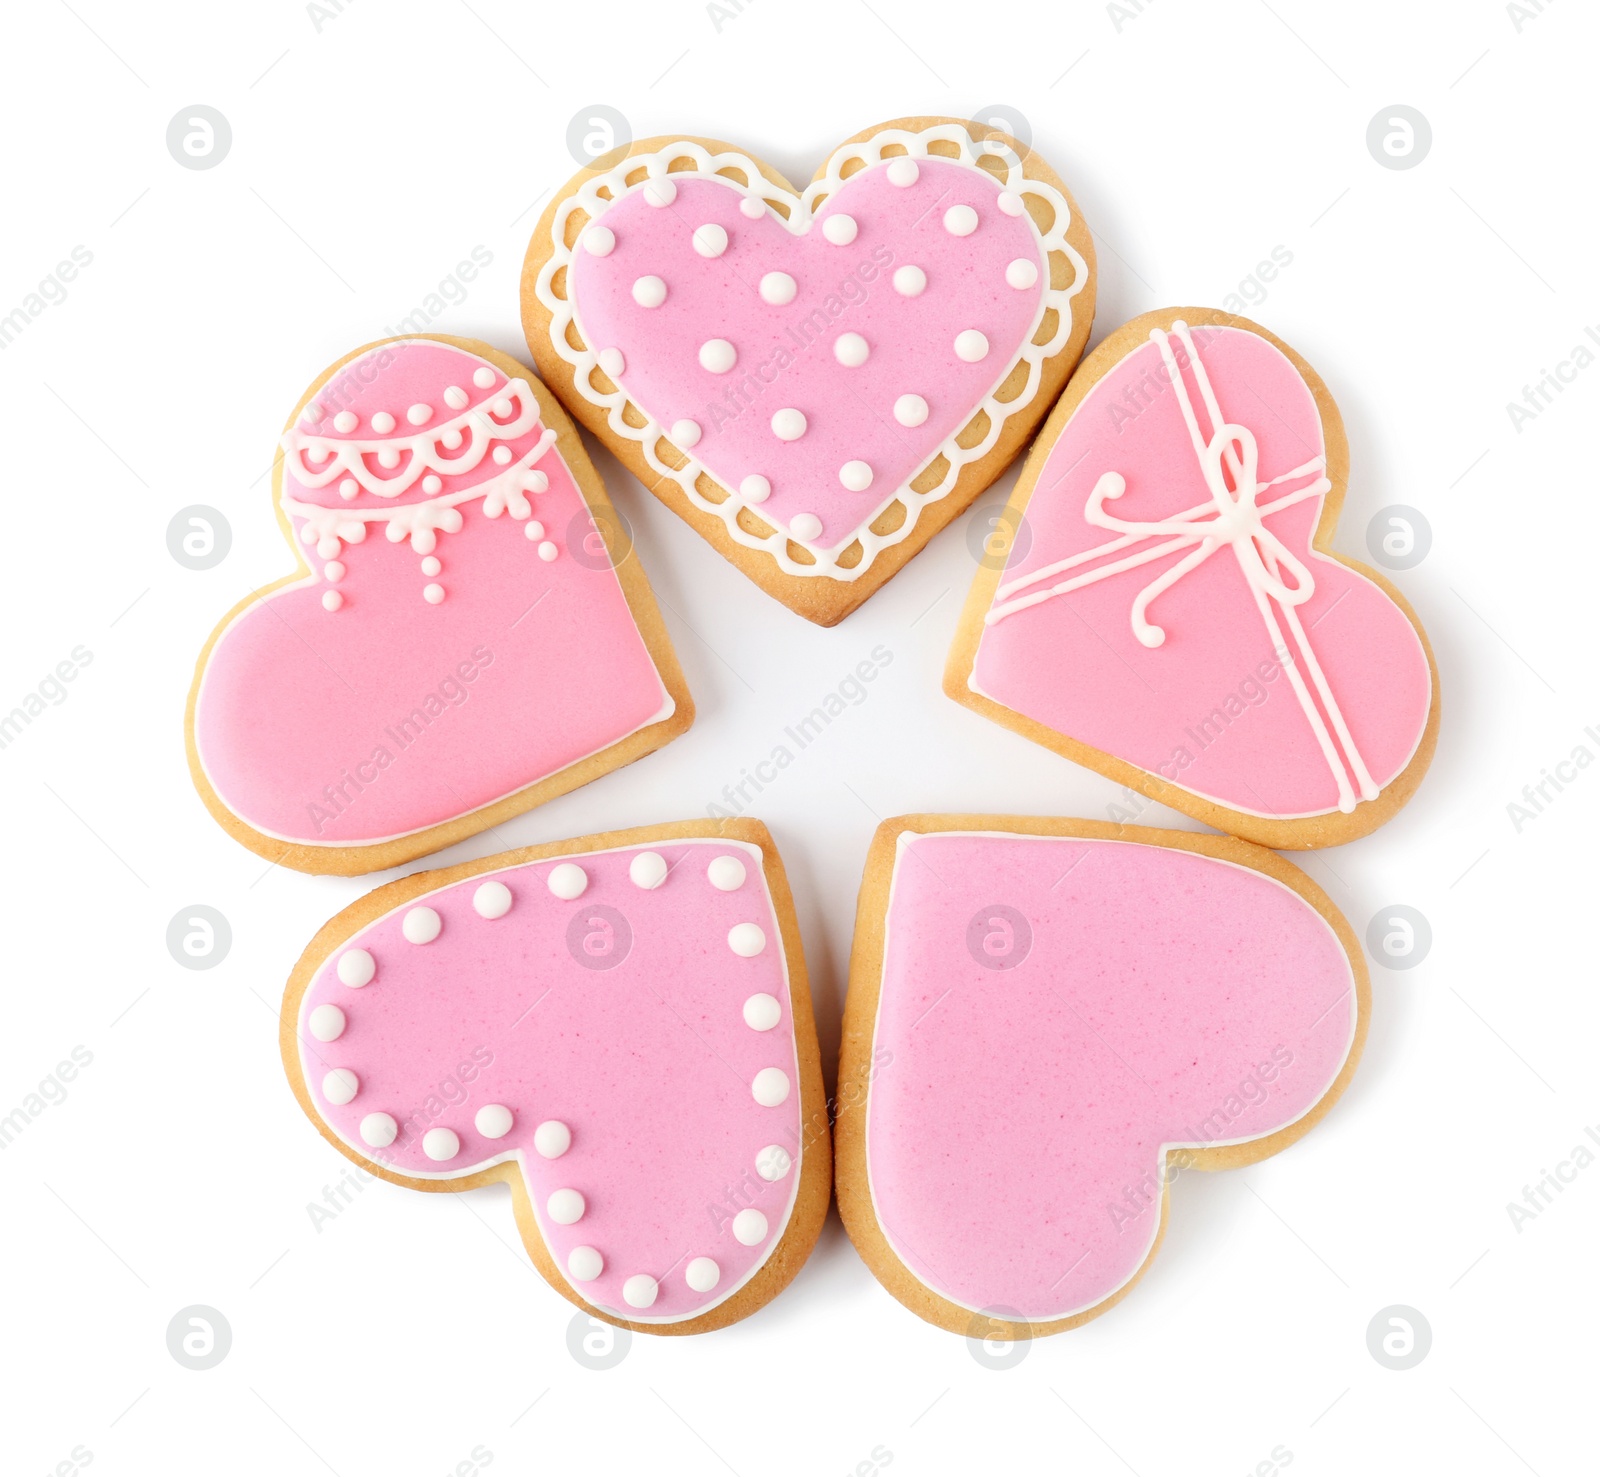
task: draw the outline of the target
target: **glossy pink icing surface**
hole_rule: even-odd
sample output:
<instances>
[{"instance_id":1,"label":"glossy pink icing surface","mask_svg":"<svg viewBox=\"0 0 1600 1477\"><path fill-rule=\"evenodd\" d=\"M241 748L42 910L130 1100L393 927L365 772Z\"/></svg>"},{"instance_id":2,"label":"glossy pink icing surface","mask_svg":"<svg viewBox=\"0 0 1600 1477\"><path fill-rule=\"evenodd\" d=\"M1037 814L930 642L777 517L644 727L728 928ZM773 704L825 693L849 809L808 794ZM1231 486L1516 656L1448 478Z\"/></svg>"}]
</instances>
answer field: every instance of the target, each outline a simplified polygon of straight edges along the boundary
<instances>
[{"instance_id":1,"label":"glossy pink icing surface","mask_svg":"<svg viewBox=\"0 0 1600 1477\"><path fill-rule=\"evenodd\" d=\"M785 959L756 847L710 839L579 855L482 875L413 900L354 936L318 971L300 1006L301 1064L316 1109L341 1140L369 1160L408 1175L454 1178L511 1158L522 1167L546 1245L564 1270L575 1247L593 1247L605 1260L599 1280L572 1284L588 1301L630 1319L683 1320L719 1303L759 1268L783 1234L800 1170L800 1085ZM337 977L338 958L349 948L365 948L377 964L371 983L352 989ZM753 1078L769 1066L783 1070L793 1087L785 1103L763 1107L752 1095ZM476 889L492 879L510 887L512 908L498 920L481 917L472 905ZM433 907L443 924L433 942L413 945L401 932L407 910ZM563 861L582 867L589 885L576 901L555 897L546 880ZM399 1138L382 1151L363 1144L361 1121L383 1111L402 1125ZM647 849L671 866L666 880L652 891L633 884L631 859ZM314 1039L305 1022L325 1002L345 1012L347 1027L332 1043ZM571 1148L551 1160L534 1148L534 1130L549 1119L569 1127ZM580 1221L558 1225L545 1210L551 1193L575 1188L587 1203ZM744 1022L744 1002L759 992L781 1003L778 1025L757 1031ZM461 1152L447 1164L428 1159L422 1136L436 1126L456 1132ZM355 1071L360 1089L346 1106L329 1103L321 1085L329 1070ZM489 1140L474 1127L480 1107L507 1106L515 1118L509 1135ZM769 1227L757 1245L742 1245L732 1230L733 1216L748 1206L761 1211ZM707 880L712 859L732 855L744 863L747 878L731 892ZM642 1311L624 1302L622 1285L637 1273L658 1279L655 1305ZM760 926L767 946L752 958L733 953L727 935L741 922ZM770 1183L754 1168L761 1150L775 1143L788 1151L793 1167ZM684 1278L690 1260L716 1260L721 1278L710 1292L695 1293Z\"/></svg>"},{"instance_id":2,"label":"glossy pink icing surface","mask_svg":"<svg viewBox=\"0 0 1600 1477\"><path fill-rule=\"evenodd\" d=\"M557 557L546 562L523 522L506 512L488 518L483 498L459 503L460 532L437 532L438 575L428 575L410 542L390 542L384 522L369 522L362 542L344 542L336 557L347 571L335 585L314 542L304 549L316 575L256 602L234 619L211 652L197 706L194 731L202 765L222 801L252 827L279 838L332 845L355 844L407 834L477 809L587 757L662 716L670 703L570 472L553 445L535 464L550 485L526 496ZM397 442L420 431L405 418L412 404L432 405L434 427L462 414L442 399L450 385L463 390L471 410L502 399L508 381L497 369L490 389L474 386L473 373L490 366L476 356L434 342L388 347L389 360L365 379L351 366L320 393L327 414L314 430L334 441L375 437L373 414L392 414ZM437 493L426 493L420 480L392 500L363 490L346 500L336 484L308 488L285 465L285 500L356 511L412 505L480 486L506 470L486 455L473 470L442 475ZM542 426L500 443L518 460L538 442ZM333 430L336 404L360 416L349 434ZM422 591L435 582L445 591L441 603L429 604ZM344 602L333 612L322 607L330 589ZM307 520L293 515L297 542Z\"/></svg>"},{"instance_id":3,"label":"glossy pink icing surface","mask_svg":"<svg viewBox=\"0 0 1600 1477\"><path fill-rule=\"evenodd\" d=\"M932 1290L961 1305L1044 1321L1093 1307L1121 1287L1145 1261L1158 1225L1163 1146L1236 1142L1267 1135L1297 1120L1323 1096L1348 1058L1357 1013L1350 963L1327 922L1295 893L1257 872L1166 847L1070 839L947 833L903 838L895 867L874 1051L893 1053L870 1085L867 1138L871 1191L879 1222L903 1261Z\"/></svg>"},{"instance_id":4,"label":"glossy pink icing surface","mask_svg":"<svg viewBox=\"0 0 1600 1477\"><path fill-rule=\"evenodd\" d=\"M773 492L760 511L783 526L804 511L822 520L819 548L845 544L974 412L1019 354L1036 321L1049 276L1037 233L1027 215L1009 216L996 203L1001 189L987 172L948 160L925 158L912 185L890 184L887 164L865 168L842 183L798 234L770 209L753 222L739 211L744 190L715 176L672 175L677 195L671 206L655 207L635 188L603 212L599 221L615 235L616 247L603 257L578 247L571 270L574 310L585 341L593 350L621 349L626 365L618 380L632 401L669 431L681 419L695 420L703 433L690 454L730 490L754 473L767 477ZM720 337L735 346L737 363L720 375L700 367L700 345ZM797 284L796 297L784 306L764 302L758 284L767 272L787 272ZM709 259L696 253L692 234L706 222L722 225L730 241L724 254ZM864 364L846 368L835 359L834 343L845 332L864 336L871 352ZM799 441L781 441L770 422L779 408L799 408L809 425ZM915 429L896 422L894 402L908 392L924 397L928 419ZM975 364L957 358L954 339L967 328L986 334L990 352ZM919 296L904 296L891 285L896 267L920 265L928 284ZM635 302L632 284L647 274L666 283L665 301L650 309ZM963 238L945 229L944 213L958 204L977 210L978 228ZM875 474L867 491L848 491L839 480L842 466L864 460ZM828 217L850 215L859 229L850 244L834 245L823 234ZM1024 290L1007 285L1006 267L1019 258L1038 264L1038 282Z\"/></svg>"},{"instance_id":5,"label":"glossy pink icing surface","mask_svg":"<svg viewBox=\"0 0 1600 1477\"><path fill-rule=\"evenodd\" d=\"M984 629L973 674L975 689L1048 727L1241 811L1283 817L1327 813L1340 803L1332 773L1285 673L1232 551L1225 548L1154 600L1148 616L1166 631L1166 643L1152 650L1138 642L1129 617L1134 596L1187 549L1007 616ZM1045 460L1001 585L1116 537L1084 520L1088 497L1103 474L1116 471L1127 481L1115 515L1131 521L1166 518L1207 501L1210 495L1157 345L1146 342L1100 379L1074 413ZM1353 570L1309 551L1323 501L1318 496L1266 516L1263 523L1311 569L1316 590L1298 614L1362 757L1380 788L1405 769L1427 725L1432 690L1425 653L1409 621L1381 589ZM1193 332L1225 419L1247 426L1259 444L1261 481L1280 476L1324 452L1320 417L1309 390L1290 361L1268 341L1243 329L1203 328Z\"/></svg>"}]
</instances>

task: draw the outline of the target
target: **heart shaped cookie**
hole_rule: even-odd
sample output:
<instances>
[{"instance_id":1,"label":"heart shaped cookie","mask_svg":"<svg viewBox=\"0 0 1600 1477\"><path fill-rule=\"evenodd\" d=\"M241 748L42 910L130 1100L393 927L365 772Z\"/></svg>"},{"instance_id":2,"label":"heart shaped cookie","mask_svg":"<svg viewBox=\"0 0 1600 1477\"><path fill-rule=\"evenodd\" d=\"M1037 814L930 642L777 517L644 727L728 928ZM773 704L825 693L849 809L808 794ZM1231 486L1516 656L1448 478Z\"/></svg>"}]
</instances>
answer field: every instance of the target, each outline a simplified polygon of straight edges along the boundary
<instances>
[{"instance_id":1,"label":"heart shaped cookie","mask_svg":"<svg viewBox=\"0 0 1600 1477\"><path fill-rule=\"evenodd\" d=\"M354 903L320 931L291 976L282 1016L282 1059L299 1102L321 1133L365 1172L418 1190L455 1191L502 1181L510 1186L518 1225L534 1265L561 1294L600 1318L657 1333L694 1333L723 1326L757 1309L789 1283L816 1242L831 1194L829 1125L798 929L781 863L764 826L738 821L682 823L535 847L401 879Z\"/></svg>"},{"instance_id":2,"label":"heart shaped cookie","mask_svg":"<svg viewBox=\"0 0 1600 1477\"><path fill-rule=\"evenodd\" d=\"M564 402L652 491L762 587L811 621L831 625L867 598L998 475L1025 442L1064 382L1088 336L1094 305L1093 245L1063 184L1038 155L1006 137L958 120L913 117L866 130L836 150L803 191L748 154L710 139L652 138L568 183L544 213L530 245L523 278L523 322L539 371Z\"/></svg>"},{"instance_id":3,"label":"heart shaped cookie","mask_svg":"<svg viewBox=\"0 0 1600 1477\"><path fill-rule=\"evenodd\" d=\"M1272 1155L1311 1129L1349 1082L1364 1040L1369 1004L1367 973L1354 932L1310 879L1271 852L1233 838L1035 818L924 815L885 822L874 839L861 892L842 1042L836 1143L838 1199L847 1231L871 1269L894 1295L925 1319L971 1337L1021 1339L1071 1328L1103 1313L1128 1292L1153 1255L1167 1221L1167 1186L1179 1168L1232 1168Z\"/></svg>"},{"instance_id":4,"label":"heart shaped cookie","mask_svg":"<svg viewBox=\"0 0 1600 1477\"><path fill-rule=\"evenodd\" d=\"M290 419L273 472L279 521L302 555L301 572L251 595L224 619L201 654L188 707L190 771L210 811L238 840L275 862L309 872L352 874L396 865L452 843L647 754L688 728L694 711L642 569L618 535L615 516L574 430L554 398L515 361L472 341L428 337L387 341L358 351L320 376Z\"/></svg>"},{"instance_id":5,"label":"heart shaped cookie","mask_svg":"<svg viewBox=\"0 0 1600 1477\"><path fill-rule=\"evenodd\" d=\"M1400 594L1380 574L1329 551L1347 477L1348 451L1337 408L1317 374L1288 347L1252 322L1202 308L1144 314L1108 336L1074 377L1033 451L1003 519L1002 545L978 572L947 667L945 689L953 699L1156 800L1229 832L1278 848L1325 847L1369 833L1413 794L1432 756L1438 721L1437 676L1422 627Z\"/></svg>"}]
</instances>

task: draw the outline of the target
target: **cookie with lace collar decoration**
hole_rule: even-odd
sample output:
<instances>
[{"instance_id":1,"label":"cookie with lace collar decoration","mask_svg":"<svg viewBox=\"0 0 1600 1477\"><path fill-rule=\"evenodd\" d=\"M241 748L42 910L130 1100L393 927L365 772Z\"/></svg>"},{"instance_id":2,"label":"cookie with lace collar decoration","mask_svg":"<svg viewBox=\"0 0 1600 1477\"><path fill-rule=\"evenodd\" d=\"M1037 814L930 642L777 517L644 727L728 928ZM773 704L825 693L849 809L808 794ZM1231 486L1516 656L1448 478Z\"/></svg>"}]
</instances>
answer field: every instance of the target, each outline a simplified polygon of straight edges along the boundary
<instances>
[{"instance_id":1,"label":"cookie with lace collar decoration","mask_svg":"<svg viewBox=\"0 0 1600 1477\"><path fill-rule=\"evenodd\" d=\"M655 494L768 593L813 622L831 626L870 596L1003 470L1034 431L1083 349L1092 320L1095 291L1093 243L1063 183L1039 156L1015 140L960 120L919 117L876 126L839 146L803 191L749 153L713 140L671 136L636 142L621 160L581 173L557 194L533 234L523 277L523 322L539 372L568 406Z\"/></svg>"},{"instance_id":2,"label":"cookie with lace collar decoration","mask_svg":"<svg viewBox=\"0 0 1600 1477\"><path fill-rule=\"evenodd\" d=\"M1433 754L1439 713L1438 678L1423 627L1402 595L1380 574L1329 548L1345 490L1349 454L1338 410L1321 379L1290 347L1249 321L1207 309L1173 309L1141 316L1113 332L1086 362L1046 424L1002 521L1006 545L979 569L947 667L945 689L953 699L1149 797L1226 831L1276 848L1334 845L1371 832L1411 798ZM1134 797L1125 821L1143 809Z\"/></svg>"},{"instance_id":3,"label":"cookie with lace collar decoration","mask_svg":"<svg viewBox=\"0 0 1600 1477\"><path fill-rule=\"evenodd\" d=\"M279 520L301 554L302 571L247 598L223 621L200 656L186 724L192 775L209 809L238 840L277 863L312 872L352 874L395 865L468 836L646 754L688 728L694 709L640 565L569 422L552 396L515 361L472 341L416 337L367 346L324 373L301 402L282 437L273 479Z\"/></svg>"}]
</instances>

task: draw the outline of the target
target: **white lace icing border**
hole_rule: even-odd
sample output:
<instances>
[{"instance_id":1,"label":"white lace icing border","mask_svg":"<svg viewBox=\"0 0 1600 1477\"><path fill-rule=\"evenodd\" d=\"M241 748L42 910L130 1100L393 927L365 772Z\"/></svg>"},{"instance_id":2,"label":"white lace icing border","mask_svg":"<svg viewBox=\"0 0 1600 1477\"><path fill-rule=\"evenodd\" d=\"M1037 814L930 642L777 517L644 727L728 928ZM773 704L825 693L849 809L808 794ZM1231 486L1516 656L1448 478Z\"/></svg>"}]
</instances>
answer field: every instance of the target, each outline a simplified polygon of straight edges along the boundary
<instances>
[{"instance_id":1,"label":"white lace icing border","mask_svg":"<svg viewBox=\"0 0 1600 1477\"><path fill-rule=\"evenodd\" d=\"M696 142L681 140L650 154L626 157L611 170L590 180L558 206L551 224L551 253L535 281L535 295L552 316L548 336L555 351L573 367L576 388L589 402L606 410L609 429L638 444L650 468L675 482L695 508L720 518L735 543L770 554L785 574L853 581L865 573L881 550L907 538L925 506L950 494L965 466L982 459L998 440L1007 418L1033 403L1046 361L1062 351L1073 330L1072 301L1090 280L1086 261L1065 237L1073 219L1065 197L1051 185L1025 176L1020 158L1006 146L975 142L961 124L941 124L916 132L886 128L867 140L842 146L830 157L825 173L797 196L770 183L754 160L736 150L714 154ZM622 389L602 393L590 383L599 356L593 348L574 349L566 334L575 317L573 301L556 295L551 285L557 273L569 267L575 251L565 243L567 222L578 209L594 219L627 194L668 173L671 163L688 157L697 172L767 204L782 203L790 212L786 224L795 235L808 227L816 207L845 182L842 166L856 159L868 167L898 156L884 153L887 146L901 146L912 159L935 158L977 169L980 156L1005 161L1005 176L981 170L1003 190L1041 197L1053 212L1050 232L1041 235L1031 213L1025 213L1048 267L1049 254L1059 250L1073 266L1073 278L1066 288L1047 286L1019 354L1008 363L963 424L923 461L899 488L834 549L816 548L775 527L764 537L742 527L738 516L749 504L731 487L721 503L706 498L695 485L702 474L722 486L716 475L671 439L667 429L630 401ZM1020 361L1028 366L1028 380L1020 393L1003 403L995 396ZM895 530L879 535L868 526L897 501L905 506L906 516ZM946 472L936 486L919 493L910 484L943 456ZM969 448L957 441L980 414L988 416L987 434ZM1047 311L1057 312L1056 331L1044 345L1032 342ZM656 447L664 439L686 460L676 469L658 458ZM840 566L838 557L859 542L863 553L853 567ZM815 563L796 562L787 552L790 541L808 550ZM929 143L957 143L959 155L929 154ZM728 167L740 170L749 182L744 188L720 172ZM646 422L640 426L629 425L623 414L629 407ZM625 179L643 166L647 174L631 187ZM770 527L770 520L757 509L754 515Z\"/></svg>"}]
</instances>

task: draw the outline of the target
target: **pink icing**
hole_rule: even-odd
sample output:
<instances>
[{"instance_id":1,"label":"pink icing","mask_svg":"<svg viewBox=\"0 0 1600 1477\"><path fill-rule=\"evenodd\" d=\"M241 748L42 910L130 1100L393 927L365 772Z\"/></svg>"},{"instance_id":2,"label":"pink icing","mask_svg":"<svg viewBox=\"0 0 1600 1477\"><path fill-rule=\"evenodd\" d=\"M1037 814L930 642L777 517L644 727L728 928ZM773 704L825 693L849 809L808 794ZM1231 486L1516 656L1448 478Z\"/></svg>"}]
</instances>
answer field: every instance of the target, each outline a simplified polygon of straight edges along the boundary
<instances>
[{"instance_id":1,"label":"pink icing","mask_svg":"<svg viewBox=\"0 0 1600 1477\"><path fill-rule=\"evenodd\" d=\"M1296 1121L1324 1095L1348 1058L1356 1017L1351 966L1332 929L1299 895L1255 871L1174 849L1130 843L947 833L902 838L893 879L874 1050L893 1054L870 1085L867 1137L871 1192L878 1219L901 1260L933 1291L964 1306L1046 1321L1091 1308L1125 1284L1147 1258L1158 1225L1163 1148L1258 1139ZM984 967L987 955L1014 967Z\"/></svg>"},{"instance_id":2,"label":"pink icing","mask_svg":"<svg viewBox=\"0 0 1600 1477\"><path fill-rule=\"evenodd\" d=\"M1008 216L997 204L1000 186L983 170L949 160L924 158L914 184L894 186L886 163L861 170L834 191L805 230L793 231L770 208L754 222L739 211L745 190L720 177L673 174L677 195L671 207L652 206L637 187L604 211L600 222L615 234L615 248L602 257L578 247L571 270L575 316L591 350L621 349L626 366L617 378L631 400L668 430L685 418L698 423L702 437L690 453L727 489L754 473L768 478L773 492L761 512L785 527L800 512L819 517L823 532L806 543L837 548L873 517L970 416L1016 360L1037 321L1049 277L1036 229L1027 215ZM718 337L735 346L735 368L719 375L700 367L700 346ZM790 274L799 290L784 306L764 302L758 284L769 271ZM798 408L809 421L804 436L788 443L775 436L770 419L779 408ZM871 350L865 364L845 368L835 358L834 343L842 333L860 334ZM698 255L692 234L707 222L723 226L730 244L717 258ZM895 420L894 403L904 394L921 395L930 409L925 423L912 429ZM965 363L953 350L957 335L972 328L986 335L990 350L980 362ZM660 307L640 307L631 290L641 276L659 276L668 288ZM921 266L928 285L919 296L903 296L891 283L896 267ZM978 228L964 237L946 230L944 213L960 204L977 210ZM824 223L835 214L851 216L859 228L851 243L836 246L824 236ZM870 489L850 492L839 480L842 466L857 459L874 470ZM1020 259L1038 264L1038 281L1023 290L1008 285L1005 268Z\"/></svg>"},{"instance_id":3,"label":"pink icing","mask_svg":"<svg viewBox=\"0 0 1600 1477\"><path fill-rule=\"evenodd\" d=\"M296 452L286 454L285 500L342 510L406 509L508 477L521 504L489 517L485 498L456 503L460 530L433 532L430 553L387 537L385 522L368 522L361 542L339 539L335 560L304 543L305 516L290 520L316 575L252 604L221 634L208 661L195 715L195 741L207 777L230 811L266 835L316 844L360 844L412 833L491 803L614 743L670 711L670 702L568 468L553 445L533 465L549 488L516 468L545 432L537 423L526 434L493 442L513 457L503 466L486 453L474 469L443 475L435 493L419 480L395 499L360 490L351 500L340 496L337 478L318 490L295 477ZM462 414L442 398L455 385L495 423L493 405L507 394L507 378L497 370L487 390L473 383L486 361L447 345L413 342L387 346L346 369L315 398L327 413L312 430L333 440L404 439L442 427ZM361 422L348 434L332 429L337 409L349 409ZM420 428L405 418L412 404L431 404L434 417ZM371 424L380 411L398 422L386 439ZM437 605L423 596L430 584L444 591ZM346 568L338 582L328 579L330 561ZM329 590L343 602L331 612L322 603ZM543 524L542 540L525 536L531 522ZM437 575L424 572L424 557L440 561ZM557 557L542 559L539 544L549 543Z\"/></svg>"},{"instance_id":4,"label":"pink icing","mask_svg":"<svg viewBox=\"0 0 1600 1477\"><path fill-rule=\"evenodd\" d=\"M784 954L757 847L708 839L577 855L481 875L412 900L349 939L315 976L300 1007L301 1066L315 1107L340 1140L368 1160L409 1176L456 1178L514 1159L527 1183L545 1245L563 1270L575 1247L595 1248L606 1264L598 1280L572 1283L587 1301L630 1320L676 1321L704 1313L754 1275L783 1235L800 1173L800 1084ZM437 911L443 925L433 942L414 945L401 933L406 913L421 905ZM354 947L369 951L377 968L369 984L353 989L338 977L338 959ZM664 883L650 891L629 880L631 860L650 849L671 867ZM775 1066L793 1086L782 1105L761 1106L751 1092L757 1073ZM398 1121L401 1136L381 1151L363 1143L361 1120L381 1111ZM576 901L555 897L546 879L565 862L582 867L589 884ZM489 880L510 888L511 910L495 920L479 916L473 894ZM779 1024L761 1031L745 1024L744 1003L759 992L780 1002ZM551 1159L534 1147L535 1128L552 1119L570 1129L570 1149ZM326 1003L345 1013L346 1029L331 1043L315 1039L306 1023ZM329 1103L321 1084L335 1067L354 1071L360 1086L348 1105ZM733 855L747 868L743 885L725 892L707 880L711 861ZM551 1194L576 1189L587 1204L580 1220L560 1225L546 1211ZM474 1125L486 1104L510 1108L514 1124L504 1138L488 1139ZM447 1164L429 1159L421 1143L434 1127L453 1130L461 1148ZM628 1306L621 1289L638 1273L657 1279L659 1296L648 1310ZM767 1231L755 1245L741 1244L732 1225L738 1211L752 1207L766 1217ZM742 958L728 944L730 929L756 923L767 938L761 953ZM719 1264L715 1288L696 1293L685 1280L688 1263L706 1256ZM792 1167L770 1182L757 1170L758 1156L773 1144L789 1153Z\"/></svg>"},{"instance_id":5,"label":"pink icing","mask_svg":"<svg viewBox=\"0 0 1600 1477\"><path fill-rule=\"evenodd\" d=\"M1061 733L1243 812L1289 817L1328 813L1339 806L1335 779L1275 653L1260 612L1232 552L1225 548L1153 600L1148 618L1166 630L1165 644L1151 650L1136 639L1129 616L1134 596L1187 550L1011 614L984 629L972 677L975 690ZM1001 585L1116 537L1083 517L1090 494L1103 474L1116 471L1127 482L1114 514L1129 521L1161 519L1208 501L1206 482L1157 346L1147 341L1098 380L1074 413L1046 458ZM1394 779L1411 760L1428 722L1432 688L1426 655L1408 619L1383 591L1362 575L1309 548L1323 506L1320 495L1266 516L1262 522L1311 569L1316 590L1298 614L1358 748L1379 788ZM1260 453L1260 481L1279 476L1325 452L1317 404L1291 362L1263 337L1245 330L1207 327L1192 331L1224 417L1253 431ZM1200 405L1191 369L1185 380Z\"/></svg>"}]
</instances>

